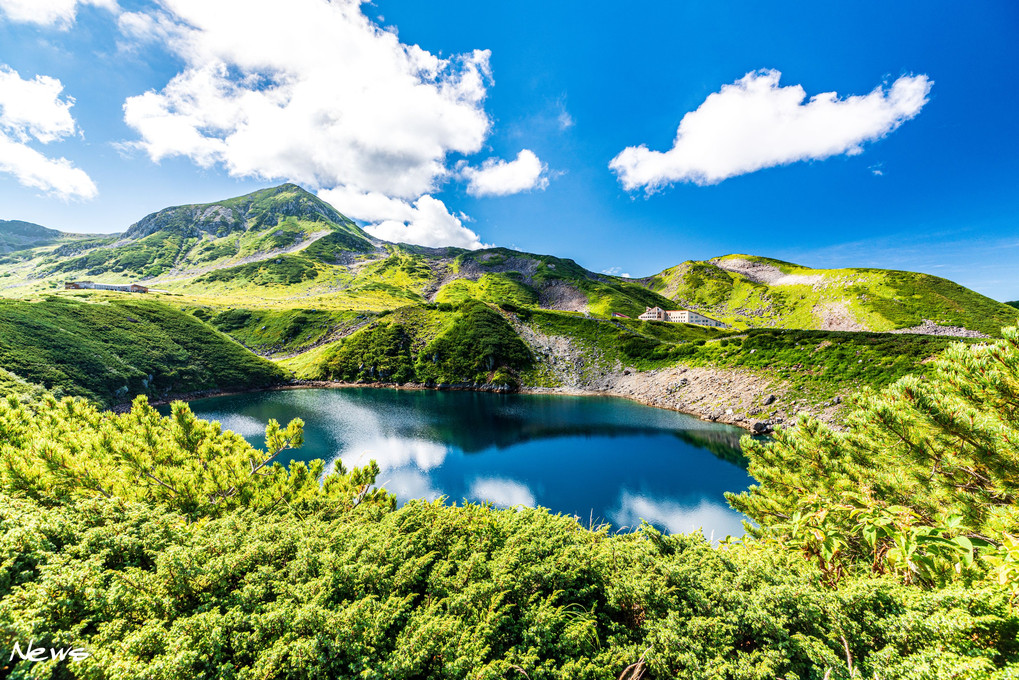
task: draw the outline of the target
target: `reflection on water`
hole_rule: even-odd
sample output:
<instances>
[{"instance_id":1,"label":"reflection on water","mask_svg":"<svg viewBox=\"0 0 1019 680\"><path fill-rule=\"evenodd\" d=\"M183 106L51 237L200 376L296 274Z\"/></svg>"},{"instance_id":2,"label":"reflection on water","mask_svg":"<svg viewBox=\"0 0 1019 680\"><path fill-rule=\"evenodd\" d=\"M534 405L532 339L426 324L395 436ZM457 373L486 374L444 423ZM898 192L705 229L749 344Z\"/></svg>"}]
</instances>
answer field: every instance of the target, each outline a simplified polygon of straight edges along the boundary
<instances>
[{"instance_id":1,"label":"reflection on water","mask_svg":"<svg viewBox=\"0 0 1019 680\"><path fill-rule=\"evenodd\" d=\"M496 477L478 477L471 483L468 498L480 502L487 501L502 507L512 507L518 505L532 507L536 506L536 501L528 486L522 483L508 479Z\"/></svg>"},{"instance_id":2,"label":"reflection on water","mask_svg":"<svg viewBox=\"0 0 1019 680\"><path fill-rule=\"evenodd\" d=\"M706 536L742 535L741 516L729 508L722 493L744 490L752 480L740 466L743 460L738 447L741 430L615 398L501 394L352 388L295 390L220 397L192 402L192 409L202 418L217 420L258 447L264 446L264 423L272 417L283 423L298 416L305 421L305 445L287 460L325 459L331 468L338 458L348 469L376 459L381 469L379 481L402 502L414 498L486 501L502 507L538 505L583 518L610 522L616 527L639 525L641 518L675 533L703 528Z\"/></svg>"},{"instance_id":3,"label":"reflection on water","mask_svg":"<svg viewBox=\"0 0 1019 680\"><path fill-rule=\"evenodd\" d=\"M620 527L626 526L635 527L643 520L660 527L664 527L673 533L687 533L702 528L708 538L721 538L727 535L742 535L741 515L735 514L724 500L720 501L701 498L696 505L683 503L669 498L663 499L626 489L621 489L618 507L609 513L609 517L615 526Z\"/></svg>"}]
</instances>

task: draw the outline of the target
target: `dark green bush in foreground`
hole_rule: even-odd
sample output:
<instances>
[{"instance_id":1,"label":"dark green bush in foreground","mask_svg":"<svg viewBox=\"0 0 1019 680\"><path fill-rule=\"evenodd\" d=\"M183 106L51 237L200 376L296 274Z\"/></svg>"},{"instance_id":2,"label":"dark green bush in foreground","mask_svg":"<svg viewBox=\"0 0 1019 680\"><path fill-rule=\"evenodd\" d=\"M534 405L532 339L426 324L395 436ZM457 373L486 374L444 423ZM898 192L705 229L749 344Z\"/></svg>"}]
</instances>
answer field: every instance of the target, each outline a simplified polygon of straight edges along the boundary
<instances>
[{"instance_id":1,"label":"dark green bush in foreground","mask_svg":"<svg viewBox=\"0 0 1019 680\"><path fill-rule=\"evenodd\" d=\"M76 400L0 401L0 643L85 648L93 655L82 662L17 663L6 671L15 678L530 678L958 679L1015 678L1019 673L1019 618L1010 601L1019 597L1019 476L1019 331L1006 328L1003 340L988 346L955 345L924 380L908 378L862 400L842 433L811 423L776 435L775 444L743 443L760 486L730 500L760 524L746 541L711 546L698 536L664 536L648 526L620 535L539 509L501 509L413 501L396 511L390 495L371 489L378 467L338 471L317 484L322 468L272 466L274 452L301 442L300 423L267 427L268 451L255 451L240 438L194 418L183 403L162 419L140 399L131 414L113 415Z\"/></svg>"},{"instance_id":2,"label":"dark green bush in foreground","mask_svg":"<svg viewBox=\"0 0 1019 680\"><path fill-rule=\"evenodd\" d=\"M537 510L496 510L414 502L393 513L365 505L331 520L285 512L263 515L245 509L208 522L189 522L179 514L144 504L92 500L47 509L25 499L0 498L0 638L54 646L85 645L94 657L63 667L75 677L106 678L515 678L614 678L643 659L645 678L850 678L852 668L883 679L925 677L989 677L1004 661L1015 660L1016 623L1003 592L957 586L931 593L883 579L859 579L836 591L819 586L810 565L777 550L735 545L716 549L695 537L662 537L651 531L619 535L585 529L572 519ZM20 663L14 677L32 677ZM32 668L37 677L48 677L41 664Z\"/></svg>"}]
</instances>

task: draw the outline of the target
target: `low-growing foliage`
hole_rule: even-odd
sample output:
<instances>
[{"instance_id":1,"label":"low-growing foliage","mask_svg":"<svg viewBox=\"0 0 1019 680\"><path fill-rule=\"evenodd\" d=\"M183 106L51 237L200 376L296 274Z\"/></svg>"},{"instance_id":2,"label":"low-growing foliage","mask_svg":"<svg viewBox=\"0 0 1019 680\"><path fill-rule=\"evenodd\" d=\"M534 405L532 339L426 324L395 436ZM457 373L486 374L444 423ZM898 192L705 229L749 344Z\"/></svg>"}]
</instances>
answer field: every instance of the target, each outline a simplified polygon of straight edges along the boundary
<instances>
[{"instance_id":1,"label":"low-growing foliage","mask_svg":"<svg viewBox=\"0 0 1019 680\"><path fill-rule=\"evenodd\" d=\"M1002 582L1013 588L1016 582L1014 536L1018 534L1019 454L1019 330L1005 328L1002 341L976 345L955 344L933 364L927 377L906 376L879 393L870 392L859 396L842 432L810 419L791 431L778 431L769 445L745 439L743 445L750 462L749 472L761 483L745 494L729 496L731 503L758 523L757 535L796 547L817 562L828 580L834 583L853 569L894 574L904 581L938 585L964 576L978 555L997 559Z\"/></svg>"},{"instance_id":2,"label":"low-growing foliage","mask_svg":"<svg viewBox=\"0 0 1019 680\"><path fill-rule=\"evenodd\" d=\"M94 404L70 397L59 401L51 396L27 405L11 395L0 402L0 487L7 493L27 496L47 506L94 497L161 504L192 519L218 516L240 507L266 512L281 506L304 510L329 502L331 506L350 507L366 501L390 506L393 498L372 487L379 468L374 464L348 473L339 461L335 472L323 478L324 461L316 460L309 466L295 460L288 469L273 461L284 451L303 444L303 422L296 418L285 429L272 419L266 427L266 451L256 450L239 435L221 430L220 424L197 419L184 402L174 402L170 417L162 417L141 395L135 401L130 412L120 415L98 410Z\"/></svg>"},{"instance_id":3,"label":"low-growing foliage","mask_svg":"<svg viewBox=\"0 0 1019 680\"><path fill-rule=\"evenodd\" d=\"M816 585L813 569L776 549L732 544L716 549L697 536L662 536L650 528L624 535L585 529L573 518L551 515L543 509L496 510L476 505L461 507L415 501L394 512L369 503L340 512L257 512L244 508L198 523L161 506L95 499L48 507L31 500L0 496L0 549L7 558L0 569L0 637L11 640L33 639L43 646L82 645L93 654L86 660L65 665L16 663L15 673L65 673L73 677L170 680L184 677L283 678L617 678L628 668L642 662L646 678L817 678L1008 677L1016 665L1016 620L1001 592L956 586L932 594L885 578L857 578L834 590Z\"/></svg>"}]
</instances>

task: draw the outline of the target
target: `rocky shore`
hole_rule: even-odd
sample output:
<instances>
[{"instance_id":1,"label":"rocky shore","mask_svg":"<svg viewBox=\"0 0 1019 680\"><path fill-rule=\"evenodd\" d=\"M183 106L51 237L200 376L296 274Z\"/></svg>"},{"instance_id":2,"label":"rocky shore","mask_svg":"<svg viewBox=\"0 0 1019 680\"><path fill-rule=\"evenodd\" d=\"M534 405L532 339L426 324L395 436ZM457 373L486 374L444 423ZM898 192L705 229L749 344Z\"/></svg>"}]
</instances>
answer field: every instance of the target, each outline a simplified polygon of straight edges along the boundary
<instances>
[{"instance_id":1,"label":"rocky shore","mask_svg":"<svg viewBox=\"0 0 1019 680\"><path fill-rule=\"evenodd\" d=\"M836 426L841 404L840 397L820 406L800 404L787 398L788 385L750 371L715 368L678 366L641 372L629 368L617 373L607 373L599 383L585 386L548 387L525 387L520 391L533 393L585 395L605 395L627 398L647 405L691 414L705 420L738 426L759 434L771 432L776 425L793 426L800 415L807 414Z\"/></svg>"}]
</instances>

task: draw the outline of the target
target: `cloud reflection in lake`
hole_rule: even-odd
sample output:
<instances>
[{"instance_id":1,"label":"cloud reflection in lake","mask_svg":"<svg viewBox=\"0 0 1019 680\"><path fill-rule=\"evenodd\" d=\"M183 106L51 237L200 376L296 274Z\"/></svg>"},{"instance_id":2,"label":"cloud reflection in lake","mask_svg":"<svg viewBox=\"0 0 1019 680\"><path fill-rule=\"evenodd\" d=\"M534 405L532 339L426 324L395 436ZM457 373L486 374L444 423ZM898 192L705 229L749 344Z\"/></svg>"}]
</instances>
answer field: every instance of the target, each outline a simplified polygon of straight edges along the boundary
<instances>
[{"instance_id":1,"label":"cloud reflection in lake","mask_svg":"<svg viewBox=\"0 0 1019 680\"><path fill-rule=\"evenodd\" d=\"M535 498L528 486L522 483L508 479L493 477L479 477L474 480L470 486L469 497L473 500L481 502L488 501L500 507L510 507L521 505L528 507L535 507Z\"/></svg>"},{"instance_id":2,"label":"cloud reflection in lake","mask_svg":"<svg viewBox=\"0 0 1019 680\"><path fill-rule=\"evenodd\" d=\"M215 418L259 447L264 446L264 422L273 417L283 424L298 416L305 421L305 446L285 453L279 461L325 459L329 471L338 459L349 469L376 460L381 470L378 480L403 503L411 499L448 497L449 502L489 501L498 506L543 506L556 513L579 516L583 523L609 521L616 526L637 526L641 518L670 531L691 531L702 527L708 536L742 535L741 516L727 506L723 493L744 490L750 483L738 446L742 430L615 398L351 388L294 390L229 396L191 402L196 415Z\"/></svg>"}]
</instances>

